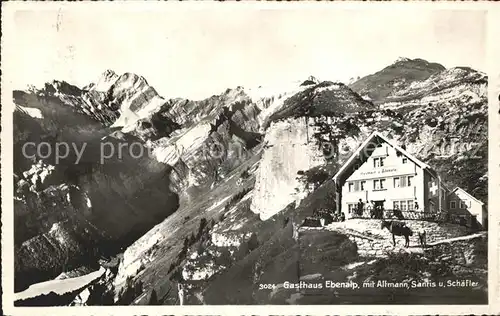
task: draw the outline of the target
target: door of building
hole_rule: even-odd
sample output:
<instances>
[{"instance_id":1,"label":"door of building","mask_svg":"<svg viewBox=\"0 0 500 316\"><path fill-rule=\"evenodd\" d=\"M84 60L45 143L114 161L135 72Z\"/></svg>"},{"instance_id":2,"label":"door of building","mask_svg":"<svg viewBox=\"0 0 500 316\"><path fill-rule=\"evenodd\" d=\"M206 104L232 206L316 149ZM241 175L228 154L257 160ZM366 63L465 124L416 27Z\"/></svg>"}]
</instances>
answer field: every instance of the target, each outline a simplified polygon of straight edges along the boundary
<instances>
[{"instance_id":1,"label":"door of building","mask_svg":"<svg viewBox=\"0 0 500 316\"><path fill-rule=\"evenodd\" d=\"M437 212L437 208L434 201L430 201L429 206L429 210L431 214L435 214Z\"/></svg>"},{"instance_id":2,"label":"door of building","mask_svg":"<svg viewBox=\"0 0 500 316\"><path fill-rule=\"evenodd\" d=\"M373 217L375 218L379 218L379 219L383 218L383 210L384 200L380 200L378 201L374 201Z\"/></svg>"}]
</instances>

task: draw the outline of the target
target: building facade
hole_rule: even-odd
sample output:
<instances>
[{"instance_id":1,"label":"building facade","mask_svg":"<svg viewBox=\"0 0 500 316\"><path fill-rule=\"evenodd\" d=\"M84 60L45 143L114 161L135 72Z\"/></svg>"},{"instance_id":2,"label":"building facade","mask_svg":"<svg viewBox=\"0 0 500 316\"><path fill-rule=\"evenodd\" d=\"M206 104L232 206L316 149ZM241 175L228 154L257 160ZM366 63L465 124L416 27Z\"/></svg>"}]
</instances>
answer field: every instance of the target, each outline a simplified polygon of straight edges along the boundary
<instances>
[{"instance_id":1,"label":"building facade","mask_svg":"<svg viewBox=\"0 0 500 316\"><path fill-rule=\"evenodd\" d=\"M443 183L439 175L436 171L378 132L374 132L359 147L340 169L333 179L337 187L337 209L344 213L346 219L355 216L359 201L363 203L365 209L401 210L407 214L415 213L425 213L418 217L430 216L449 212L451 192ZM469 198L470 202L476 206L478 200ZM466 191L454 191L454 196Z\"/></svg>"},{"instance_id":2,"label":"building facade","mask_svg":"<svg viewBox=\"0 0 500 316\"><path fill-rule=\"evenodd\" d=\"M449 206L449 212L463 217L467 224L472 225L476 221L481 227L486 228L487 226L487 218L486 209L484 203L471 195L461 188L457 187L450 194L448 198Z\"/></svg>"},{"instance_id":3,"label":"building facade","mask_svg":"<svg viewBox=\"0 0 500 316\"><path fill-rule=\"evenodd\" d=\"M416 205L423 205L424 198L423 194L424 178L423 170L415 163L404 156L397 153L395 149L386 143L379 143L369 158L361 164L359 163L355 165L355 171L347 179L342 188L342 196L343 198L342 209L348 210L350 215L360 199L367 205L381 205L385 209L392 209L397 207L403 210L413 210Z\"/></svg>"}]
</instances>

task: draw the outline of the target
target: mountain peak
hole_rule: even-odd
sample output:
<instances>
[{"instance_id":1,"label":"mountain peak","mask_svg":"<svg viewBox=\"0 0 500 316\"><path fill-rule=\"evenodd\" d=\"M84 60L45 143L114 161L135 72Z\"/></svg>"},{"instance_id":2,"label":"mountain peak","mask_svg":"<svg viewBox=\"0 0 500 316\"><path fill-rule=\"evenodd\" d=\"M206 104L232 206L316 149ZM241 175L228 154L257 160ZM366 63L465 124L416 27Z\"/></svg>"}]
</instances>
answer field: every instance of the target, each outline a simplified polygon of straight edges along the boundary
<instances>
[{"instance_id":1,"label":"mountain peak","mask_svg":"<svg viewBox=\"0 0 500 316\"><path fill-rule=\"evenodd\" d=\"M303 82L302 82L301 86L303 86L319 84L320 82L317 78L311 75Z\"/></svg>"},{"instance_id":2,"label":"mountain peak","mask_svg":"<svg viewBox=\"0 0 500 316\"><path fill-rule=\"evenodd\" d=\"M116 72L110 69L106 69L103 73L101 77L112 77L117 75Z\"/></svg>"},{"instance_id":3,"label":"mountain peak","mask_svg":"<svg viewBox=\"0 0 500 316\"><path fill-rule=\"evenodd\" d=\"M69 95L80 95L82 91L78 87L68 83L69 82L58 80L53 80L45 83L42 89L39 90L40 91L46 94L51 95L58 93ZM27 90L30 90L34 92L38 91L38 89L34 88L35 87L31 87Z\"/></svg>"},{"instance_id":4,"label":"mountain peak","mask_svg":"<svg viewBox=\"0 0 500 316\"><path fill-rule=\"evenodd\" d=\"M350 88L358 93L365 98L367 97L376 102L383 102L387 96L397 90L409 85L415 81L421 81L425 80L434 74L444 71L446 68L440 64L427 61L419 58L411 59L404 57L400 57L392 64L373 74L364 77L350 84Z\"/></svg>"},{"instance_id":5,"label":"mountain peak","mask_svg":"<svg viewBox=\"0 0 500 316\"><path fill-rule=\"evenodd\" d=\"M405 62L410 61L412 60L406 57L399 57L399 59L398 57L394 63Z\"/></svg>"},{"instance_id":6,"label":"mountain peak","mask_svg":"<svg viewBox=\"0 0 500 316\"><path fill-rule=\"evenodd\" d=\"M109 69L106 69L101 75L96 84L90 84L91 88L97 91L101 91L103 92L108 90L111 86L119 77L113 70Z\"/></svg>"}]
</instances>

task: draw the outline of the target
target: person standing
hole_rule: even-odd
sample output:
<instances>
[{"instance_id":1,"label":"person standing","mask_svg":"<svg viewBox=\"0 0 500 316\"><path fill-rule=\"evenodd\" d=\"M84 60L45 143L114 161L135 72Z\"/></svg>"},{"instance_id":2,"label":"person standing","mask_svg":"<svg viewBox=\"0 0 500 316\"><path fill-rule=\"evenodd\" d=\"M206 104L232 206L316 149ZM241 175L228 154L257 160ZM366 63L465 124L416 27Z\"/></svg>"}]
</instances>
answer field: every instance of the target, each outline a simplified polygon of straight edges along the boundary
<instances>
[{"instance_id":1,"label":"person standing","mask_svg":"<svg viewBox=\"0 0 500 316\"><path fill-rule=\"evenodd\" d=\"M345 221L345 214L342 212L340 215L340 221L343 222Z\"/></svg>"},{"instance_id":2,"label":"person standing","mask_svg":"<svg viewBox=\"0 0 500 316\"><path fill-rule=\"evenodd\" d=\"M363 204L362 199L359 199L357 206L357 214L358 216L362 216L363 214L364 202Z\"/></svg>"},{"instance_id":3,"label":"person standing","mask_svg":"<svg viewBox=\"0 0 500 316\"><path fill-rule=\"evenodd\" d=\"M184 294L185 296L183 285L179 283L178 284L178 293L179 301L179 305L184 305Z\"/></svg>"},{"instance_id":4,"label":"person standing","mask_svg":"<svg viewBox=\"0 0 500 316\"><path fill-rule=\"evenodd\" d=\"M298 241L299 233L299 227L300 227L296 221L292 219L292 237L296 242Z\"/></svg>"}]
</instances>

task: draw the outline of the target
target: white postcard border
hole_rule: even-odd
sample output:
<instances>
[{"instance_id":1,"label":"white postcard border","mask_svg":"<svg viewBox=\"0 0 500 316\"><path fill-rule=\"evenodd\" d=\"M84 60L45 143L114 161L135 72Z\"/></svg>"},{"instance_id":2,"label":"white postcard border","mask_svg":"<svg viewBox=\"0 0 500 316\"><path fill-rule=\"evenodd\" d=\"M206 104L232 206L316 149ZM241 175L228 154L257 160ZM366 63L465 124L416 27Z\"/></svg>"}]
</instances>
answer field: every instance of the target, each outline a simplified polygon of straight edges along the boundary
<instances>
[{"instance_id":1,"label":"white postcard border","mask_svg":"<svg viewBox=\"0 0 500 316\"><path fill-rule=\"evenodd\" d=\"M498 279L499 263L499 235L500 219L499 214L493 206L500 205L499 164L496 157L500 157L500 136L499 103L498 96L500 92L500 43L497 36L500 30L500 8L495 2L479 2L463 3L441 2L389 3L345 2L336 3L314 2L186 2L182 3L124 1L120 2L14 2L2 3L2 98L1 137L2 213L2 304L5 315L24 315L28 314L45 315L118 315L168 315L172 314L235 315L273 315L364 314L487 314L499 312L500 284ZM52 10L62 8L74 8L80 10L192 10L237 10L268 9L306 10L317 7L360 10L373 9L404 10L418 8L436 10L488 10L488 49L489 103L489 184L488 188L489 202L489 275L489 305L293 305L289 306L271 305L232 306L228 305L182 306L130 306L48 307L13 307L13 218L12 214L13 202L12 168L13 164L12 150L7 150L13 146L12 129L12 114L13 110L12 87L9 81L9 74L16 70L9 67L9 61L16 57L16 52L9 49L9 42L15 38L12 15L15 10Z\"/></svg>"}]
</instances>

